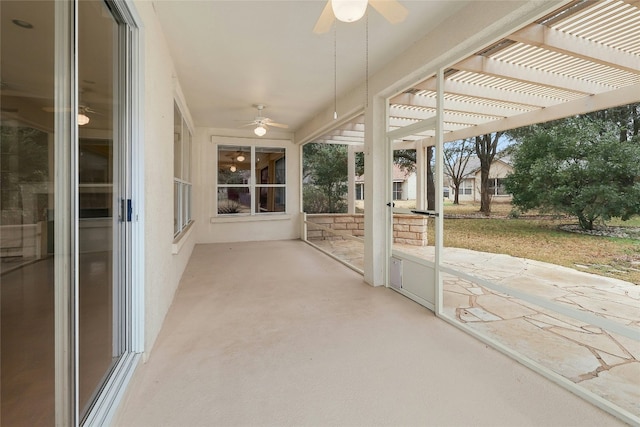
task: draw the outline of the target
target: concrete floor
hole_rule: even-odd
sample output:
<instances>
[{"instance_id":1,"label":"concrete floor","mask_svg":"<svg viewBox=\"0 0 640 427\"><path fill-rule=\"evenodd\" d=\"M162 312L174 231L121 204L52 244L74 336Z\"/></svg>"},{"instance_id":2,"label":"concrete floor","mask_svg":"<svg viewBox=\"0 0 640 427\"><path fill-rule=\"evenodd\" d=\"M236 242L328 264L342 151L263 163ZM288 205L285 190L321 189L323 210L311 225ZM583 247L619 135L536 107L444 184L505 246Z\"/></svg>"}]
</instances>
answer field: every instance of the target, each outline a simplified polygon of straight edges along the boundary
<instances>
[{"instance_id":1,"label":"concrete floor","mask_svg":"<svg viewBox=\"0 0 640 427\"><path fill-rule=\"evenodd\" d=\"M148 362L139 366L113 423L118 426L280 426L284 425L505 426L603 426L622 425L618 420L435 317L431 312L389 289L371 287L363 283L361 276L300 241L197 245Z\"/></svg>"}]
</instances>

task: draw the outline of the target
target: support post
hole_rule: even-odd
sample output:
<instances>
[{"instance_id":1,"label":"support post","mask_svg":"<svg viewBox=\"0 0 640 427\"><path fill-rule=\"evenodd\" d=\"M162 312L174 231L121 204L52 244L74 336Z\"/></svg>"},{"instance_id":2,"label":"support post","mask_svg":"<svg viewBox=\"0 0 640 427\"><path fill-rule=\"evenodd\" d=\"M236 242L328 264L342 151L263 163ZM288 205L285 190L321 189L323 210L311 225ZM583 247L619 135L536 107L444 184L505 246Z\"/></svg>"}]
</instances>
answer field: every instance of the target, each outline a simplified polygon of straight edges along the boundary
<instances>
[{"instance_id":1,"label":"support post","mask_svg":"<svg viewBox=\"0 0 640 427\"><path fill-rule=\"evenodd\" d=\"M425 160L425 147L423 141L418 141L415 146L416 152L416 209L421 210L426 210L427 190L426 172L427 170Z\"/></svg>"},{"instance_id":2,"label":"support post","mask_svg":"<svg viewBox=\"0 0 640 427\"><path fill-rule=\"evenodd\" d=\"M348 192L347 196L348 200L348 214L355 214L355 176L356 172L355 163L355 153L354 146L350 145L348 147Z\"/></svg>"},{"instance_id":3,"label":"support post","mask_svg":"<svg viewBox=\"0 0 640 427\"><path fill-rule=\"evenodd\" d=\"M437 316L441 315L443 308L443 283L441 271L442 256L443 250L443 223L444 219L443 208L444 159L443 147L444 135L443 127L444 115L444 69L440 68L437 74L437 92L435 146L436 153L435 158L436 165L435 170L435 210L437 214L435 221L435 270L434 268L435 296L434 309Z\"/></svg>"},{"instance_id":4,"label":"support post","mask_svg":"<svg viewBox=\"0 0 640 427\"><path fill-rule=\"evenodd\" d=\"M385 205L391 201L389 187L391 181L389 151L386 136L386 129L388 104L385 98L375 96L369 103L365 111L365 148L364 155L365 159L364 186L365 195L364 200L365 211L364 220L365 224L364 271L364 281L373 286L386 285L388 280L387 273L390 253L389 246L389 208Z\"/></svg>"}]
</instances>

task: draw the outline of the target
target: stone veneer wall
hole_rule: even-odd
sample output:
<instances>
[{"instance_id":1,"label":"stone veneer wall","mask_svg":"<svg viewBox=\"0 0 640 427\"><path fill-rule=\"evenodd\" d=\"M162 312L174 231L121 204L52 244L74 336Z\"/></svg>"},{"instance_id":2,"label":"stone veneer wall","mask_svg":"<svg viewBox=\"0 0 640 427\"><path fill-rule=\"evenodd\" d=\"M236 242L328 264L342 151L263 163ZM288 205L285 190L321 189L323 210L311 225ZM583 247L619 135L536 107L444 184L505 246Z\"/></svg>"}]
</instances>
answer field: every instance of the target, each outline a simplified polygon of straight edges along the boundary
<instances>
[{"instance_id":1,"label":"stone veneer wall","mask_svg":"<svg viewBox=\"0 0 640 427\"><path fill-rule=\"evenodd\" d=\"M335 230L342 234L347 234L358 237L364 237L364 214L307 214L307 236L308 240L342 240L343 236L322 229L315 224ZM410 215L402 214L393 216L393 232L394 242L418 246L427 246L427 217L419 215Z\"/></svg>"}]
</instances>

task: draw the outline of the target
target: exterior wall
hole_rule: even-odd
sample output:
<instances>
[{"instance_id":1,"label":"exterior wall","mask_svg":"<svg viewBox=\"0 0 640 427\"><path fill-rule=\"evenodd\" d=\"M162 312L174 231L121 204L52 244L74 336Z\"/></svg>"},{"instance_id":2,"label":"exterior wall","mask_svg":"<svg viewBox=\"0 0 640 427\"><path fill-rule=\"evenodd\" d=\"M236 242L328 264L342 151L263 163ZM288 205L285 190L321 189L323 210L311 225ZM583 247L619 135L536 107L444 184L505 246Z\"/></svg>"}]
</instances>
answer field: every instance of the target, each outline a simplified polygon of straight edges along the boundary
<instances>
[{"instance_id":1,"label":"exterior wall","mask_svg":"<svg viewBox=\"0 0 640 427\"><path fill-rule=\"evenodd\" d=\"M411 173L407 178L406 182L405 180L406 195L405 199L410 200L415 200L417 196L417 180L416 173Z\"/></svg>"},{"instance_id":2,"label":"exterior wall","mask_svg":"<svg viewBox=\"0 0 640 427\"><path fill-rule=\"evenodd\" d=\"M307 214L307 236L308 240L343 240L342 236L335 234L330 231L324 230L314 224L329 228L338 232L358 237L364 237L364 214ZM427 246L427 217L416 215L394 215L393 220L393 230L394 242L418 246Z\"/></svg>"},{"instance_id":3,"label":"exterior wall","mask_svg":"<svg viewBox=\"0 0 640 427\"><path fill-rule=\"evenodd\" d=\"M197 128L194 140L195 152L193 160L194 170L194 196L197 200L194 213L196 222L197 243L208 243L277 240L299 239L301 230L300 199L301 195L300 160L300 146L293 144L290 134L273 132L270 128L268 135L261 138L254 135L252 131L248 133L240 131L205 128ZM249 216L251 215L218 216L216 207L217 199L217 145L247 145L282 147L286 147L286 214L271 213Z\"/></svg>"},{"instance_id":4,"label":"exterior wall","mask_svg":"<svg viewBox=\"0 0 640 427\"><path fill-rule=\"evenodd\" d=\"M489 177L490 179L495 178L504 178L513 171L513 168L509 165L499 160L495 160L491 165ZM480 202L480 188L481 174L479 169L475 174L474 179L475 180L473 193L474 197L473 201ZM502 203L506 203L512 200L512 195L495 195L491 197L493 202Z\"/></svg>"},{"instance_id":5,"label":"exterior wall","mask_svg":"<svg viewBox=\"0 0 640 427\"><path fill-rule=\"evenodd\" d=\"M480 202L480 183L481 175L480 170L477 170L471 178L466 178L463 184L472 186L472 191L471 195L459 194L459 202ZM497 160L492 163L489 178L504 178L512 172L513 170L512 166L499 160ZM503 203L509 202L513 199L511 195L496 195L492 197L494 202ZM449 188L449 195L448 199L453 201L455 196L455 191L454 187L450 185Z\"/></svg>"},{"instance_id":6,"label":"exterior wall","mask_svg":"<svg viewBox=\"0 0 640 427\"><path fill-rule=\"evenodd\" d=\"M464 180L463 184L461 186L461 193L459 196L459 202L474 202L477 198L478 202L480 198L479 191L479 183L477 186L475 178L469 178ZM455 198L455 187L451 186L449 188L449 200L453 201ZM462 194L463 185L471 185L471 190L472 188L471 194Z\"/></svg>"},{"instance_id":7,"label":"exterior wall","mask_svg":"<svg viewBox=\"0 0 640 427\"><path fill-rule=\"evenodd\" d=\"M176 90L175 73L171 57L151 2L138 1L134 4L144 24L142 53L144 76L144 138L142 151L144 159L144 199L145 248L144 261L145 281L144 285L145 341L144 349L147 354L152 348L192 251L195 241L195 233L184 235L179 253L173 254L173 108Z\"/></svg>"},{"instance_id":8,"label":"exterior wall","mask_svg":"<svg viewBox=\"0 0 640 427\"><path fill-rule=\"evenodd\" d=\"M307 223L307 236L308 240L343 240L342 236L340 236L316 226L313 224L318 224L325 227L357 237L364 237L364 214L307 214Z\"/></svg>"}]
</instances>

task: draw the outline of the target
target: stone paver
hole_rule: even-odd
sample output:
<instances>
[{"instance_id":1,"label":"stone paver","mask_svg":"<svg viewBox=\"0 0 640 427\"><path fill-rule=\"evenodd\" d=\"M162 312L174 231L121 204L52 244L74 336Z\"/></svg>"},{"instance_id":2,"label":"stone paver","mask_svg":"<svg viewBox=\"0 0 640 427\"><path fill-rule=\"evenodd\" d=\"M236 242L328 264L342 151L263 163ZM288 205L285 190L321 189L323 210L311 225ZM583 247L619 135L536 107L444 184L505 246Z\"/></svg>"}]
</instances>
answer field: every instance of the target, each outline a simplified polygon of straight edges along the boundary
<instances>
[{"instance_id":1,"label":"stone paver","mask_svg":"<svg viewBox=\"0 0 640 427\"><path fill-rule=\"evenodd\" d=\"M486 288L448 274L444 274L444 313L578 384L640 418L640 286L625 282L551 264L499 254L492 254L454 248L445 248L443 256L444 265L503 286L523 292L622 324L638 331L636 339L620 336L584 322ZM347 253L348 262L363 270L363 244L348 240L313 242L331 253ZM420 247L395 244L394 249L433 261L434 247Z\"/></svg>"}]
</instances>

